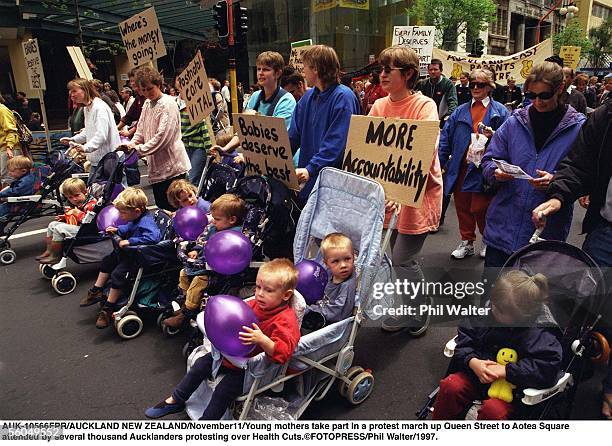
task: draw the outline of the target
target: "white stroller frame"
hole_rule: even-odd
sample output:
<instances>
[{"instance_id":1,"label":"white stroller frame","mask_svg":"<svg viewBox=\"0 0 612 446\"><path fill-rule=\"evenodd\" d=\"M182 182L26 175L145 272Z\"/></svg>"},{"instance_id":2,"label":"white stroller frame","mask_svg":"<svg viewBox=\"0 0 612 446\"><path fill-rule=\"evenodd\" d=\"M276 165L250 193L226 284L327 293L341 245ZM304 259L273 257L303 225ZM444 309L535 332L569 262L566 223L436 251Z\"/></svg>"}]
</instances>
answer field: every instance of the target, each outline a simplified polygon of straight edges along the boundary
<instances>
[{"instance_id":1,"label":"white stroller frame","mask_svg":"<svg viewBox=\"0 0 612 446\"><path fill-rule=\"evenodd\" d=\"M317 182L299 219L294 244L294 254L296 263L306 258L309 251L318 250L315 243L331 232L342 232L352 239L354 247L359 253L355 263L358 280L354 316L327 326L301 338L292 358L284 365L273 363L262 353L249 359L244 365L245 371L244 394L235 401L244 403L238 419L245 420L256 397L269 389L280 391L286 381L299 377L299 401L294 416L299 419L312 400L323 399L337 378L340 382L340 393L355 405L363 402L372 391L374 380L371 372L360 367L351 367L354 356L354 343L358 329L364 318L362 309L367 307L371 287L382 261L384 252L389 242L391 231L387 231L384 241L381 245L385 212L385 194L381 186L374 181L332 168L325 168L320 172ZM211 391L206 380L186 403L189 416L197 419L202 413L202 406L206 407ZM212 347L214 361L212 376L216 378L221 364L221 354ZM190 357L187 364L192 364L202 351L200 346ZM319 372L325 376L315 381L313 375L305 375L307 371ZM198 325L204 332L202 312L198 317ZM223 418L232 419L229 409ZM296 373L285 375L289 368ZM324 364L335 359L334 365Z\"/></svg>"}]
</instances>

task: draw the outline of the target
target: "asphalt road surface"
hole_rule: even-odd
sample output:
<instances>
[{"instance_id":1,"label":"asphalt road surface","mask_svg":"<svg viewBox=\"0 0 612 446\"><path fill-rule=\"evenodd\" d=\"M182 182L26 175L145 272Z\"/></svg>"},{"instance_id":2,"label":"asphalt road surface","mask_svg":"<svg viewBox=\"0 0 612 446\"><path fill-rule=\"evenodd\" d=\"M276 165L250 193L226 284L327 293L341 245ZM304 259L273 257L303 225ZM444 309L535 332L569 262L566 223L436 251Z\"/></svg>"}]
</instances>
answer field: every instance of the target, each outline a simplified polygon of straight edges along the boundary
<instances>
[{"instance_id":1,"label":"asphalt road surface","mask_svg":"<svg viewBox=\"0 0 612 446\"><path fill-rule=\"evenodd\" d=\"M145 321L145 330L139 338L123 341L111 328L99 330L94 326L97 307L79 308L78 303L97 275L97 265L70 265L69 269L78 279L77 289L71 295L59 296L51 289L49 281L41 277L34 258L42 249L43 233L13 239L12 245L19 256L14 265L0 267L0 398L0 419L144 419L144 410L169 393L185 372L186 364L181 352L185 340L182 335L172 338L165 337L152 320ZM455 328L433 326L424 337L414 339L404 332L388 334L375 327L364 327L357 336L355 364L371 369L375 378L374 392L360 406L353 406L341 397L334 386L323 401L313 403L304 415L304 419L412 419L446 369L447 361L442 354L443 346L455 333ZM449 255L458 242L457 218L451 205L445 225L438 233L427 237L421 260L429 269L447 267L453 262L469 270L474 278L480 274L482 262L477 256L460 261L452 261ZM600 406L599 397L602 367L593 378L581 384L572 414L574 419L598 419ZM579 224L584 214L578 207L569 242L580 245ZM46 228L46 222L40 219L29 222L17 234ZM170 416L176 419L186 418L185 414Z\"/></svg>"}]
</instances>

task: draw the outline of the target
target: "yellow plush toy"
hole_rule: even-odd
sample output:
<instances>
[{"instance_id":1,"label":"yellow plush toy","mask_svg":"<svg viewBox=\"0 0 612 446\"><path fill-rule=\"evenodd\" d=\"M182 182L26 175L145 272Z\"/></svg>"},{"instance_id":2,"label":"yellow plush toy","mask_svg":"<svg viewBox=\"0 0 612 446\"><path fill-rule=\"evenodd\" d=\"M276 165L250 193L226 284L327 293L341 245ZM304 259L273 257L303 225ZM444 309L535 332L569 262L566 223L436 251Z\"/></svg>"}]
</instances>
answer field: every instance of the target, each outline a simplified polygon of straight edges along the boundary
<instances>
[{"instance_id":1,"label":"yellow plush toy","mask_svg":"<svg viewBox=\"0 0 612 446\"><path fill-rule=\"evenodd\" d=\"M506 379L501 378L494 381L491 385L488 391L488 396L491 398L496 398L511 404L513 398L513 389L517 387L506 380ZM508 348L503 348L498 351L496 359L498 364L505 366L509 363L516 363L518 360L518 355L515 350Z\"/></svg>"}]
</instances>

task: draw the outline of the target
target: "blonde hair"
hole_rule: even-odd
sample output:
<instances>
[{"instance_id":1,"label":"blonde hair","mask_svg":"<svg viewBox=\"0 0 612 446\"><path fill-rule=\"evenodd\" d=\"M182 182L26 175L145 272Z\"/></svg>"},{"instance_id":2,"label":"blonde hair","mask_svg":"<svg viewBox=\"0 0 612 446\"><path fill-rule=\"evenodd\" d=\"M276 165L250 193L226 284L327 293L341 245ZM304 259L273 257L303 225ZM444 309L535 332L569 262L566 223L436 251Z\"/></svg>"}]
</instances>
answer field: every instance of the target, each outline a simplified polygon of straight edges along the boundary
<instances>
[{"instance_id":1,"label":"blonde hair","mask_svg":"<svg viewBox=\"0 0 612 446\"><path fill-rule=\"evenodd\" d=\"M167 198L169 202L173 207L178 208L179 206L180 196L182 192L192 192L197 195L197 188L193 184L188 181L184 179L180 179L172 182L169 187L166 194Z\"/></svg>"},{"instance_id":2,"label":"blonde hair","mask_svg":"<svg viewBox=\"0 0 612 446\"><path fill-rule=\"evenodd\" d=\"M63 195L67 197L76 195L80 193L87 193L87 187L84 181L78 178L70 178L61 183L61 191Z\"/></svg>"},{"instance_id":3,"label":"blonde hair","mask_svg":"<svg viewBox=\"0 0 612 446\"><path fill-rule=\"evenodd\" d=\"M563 70L557 63L547 61L533 67L530 73L525 80L525 90L529 90L529 85L534 82L541 82L550 86L553 92L560 95L559 89L560 89L564 82L564 77Z\"/></svg>"},{"instance_id":4,"label":"blonde hair","mask_svg":"<svg viewBox=\"0 0 612 446\"><path fill-rule=\"evenodd\" d=\"M548 281L545 275L539 273L532 276L521 270L511 270L500 277L496 282L491 295L491 300L501 312L510 314L513 319L517 322L533 322L541 312L543 304L548 300Z\"/></svg>"},{"instance_id":5,"label":"blonde hair","mask_svg":"<svg viewBox=\"0 0 612 446\"><path fill-rule=\"evenodd\" d=\"M18 169L24 169L29 170L32 168L33 164L31 159L25 156L15 156L7 161L7 168L11 170Z\"/></svg>"},{"instance_id":6,"label":"blonde hair","mask_svg":"<svg viewBox=\"0 0 612 446\"><path fill-rule=\"evenodd\" d=\"M81 78L77 78L68 82L67 87L68 91L74 88L79 88L85 92L85 103L89 104L97 97L101 97L91 81Z\"/></svg>"},{"instance_id":7,"label":"blonde hair","mask_svg":"<svg viewBox=\"0 0 612 446\"><path fill-rule=\"evenodd\" d=\"M285 65L284 59L280 53L272 51L267 51L260 53L257 57L256 61L256 65L262 65L271 67L275 71L282 71Z\"/></svg>"},{"instance_id":8,"label":"blonde hair","mask_svg":"<svg viewBox=\"0 0 612 446\"><path fill-rule=\"evenodd\" d=\"M488 69L482 68L478 68L471 71L469 78L470 82L477 81L477 77L481 77L485 79L491 89L495 89L495 84L493 78L493 73Z\"/></svg>"},{"instance_id":9,"label":"blonde hair","mask_svg":"<svg viewBox=\"0 0 612 446\"><path fill-rule=\"evenodd\" d=\"M380 64L393 66L402 69L402 74L407 73L411 68L412 74L406 78L406 86L409 90L413 88L419 76L419 60L418 56L414 50L403 46L396 45L384 49L380 54L378 58Z\"/></svg>"},{"instance_id":10,"label":"blonde hair","mask_svg":"<svg viewBox=\"0 0 612 446\"><path fill-rule=\"evenodd\" d=\"M219 212L226 217L236 217L237 220L236 224L241 224L246 213L246 206L244 200L233 194L223 194L213 202L210 209L211 213Z\"/></svg>"},{"instance_id":11,"label":"blonde hair","mask_svg":"<svg viewBox=\"0 0 612 446\"><path fill-rule=\"evenodd\" d=\"M344 234L340 233L331 233L323 238L320 246L320 250L324 257L327 258L329 249L347 249L353 252L353 246L352 242L349 237Z\"/></svg>"},{"instance_id":12,"label":"blonde hair","mask_svg":"<svg viewBox=\"0 0 612 446\"><path fill-rule=\"evenodd\" d=\"M148 201L147 197L143 190L138 188L132 187L128 187L119 194L113 202L113 205L120 210L140 210L145 213L147 207Z\"/></svg>"},{"instance_id":13,"label":"blonde hair","mask_svg":"<svg viewBox=\"0 0 612 446\"><path fill-rule=\"evenodd\" d=\"M333 48L325 45L314 45L302 53L302 59L305 64L312 68L317 70L317 76L325 87L339 82L340 64L337 54Z\"/></svg>"},{"instance_id":14,"label":"blonde hair","mask_svg":"<svg viewBox=\"0 0 612 446\"><path fill-rule=\"evenodd\" d=\"M289 260L285 258L278 258L264 264L259 268L258 274L264 274L271 275L280 281L283 291L294 290L296 289L298 278L298 272L293 263Z\"/></svg>"}]
</instances>

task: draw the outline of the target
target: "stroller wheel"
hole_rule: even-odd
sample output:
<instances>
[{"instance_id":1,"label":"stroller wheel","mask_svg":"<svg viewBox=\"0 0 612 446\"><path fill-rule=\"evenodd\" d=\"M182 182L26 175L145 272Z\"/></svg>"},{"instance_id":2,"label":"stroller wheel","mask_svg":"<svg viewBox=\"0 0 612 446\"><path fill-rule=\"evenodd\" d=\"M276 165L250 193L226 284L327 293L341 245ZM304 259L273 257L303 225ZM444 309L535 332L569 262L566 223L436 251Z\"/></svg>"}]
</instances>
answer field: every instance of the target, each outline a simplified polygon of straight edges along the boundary
<instances>
[{"instance_id":1,"label":"stroller wheel","mask_svg":"<svg viewBox=\"0 0 612 446\"><path fill-rule=\"evenodd\" d=\"M180 328L176 328L168 327L167 325L163 324L162 325L162 331L164 334L165 335L169 337L172 337L179 333L181 330Z\"/></svg>"},{"instance_id":2,"label":"stroller wheel","mask_svg":"<svg viewBox=\"0 0 612 446\"><path fill-rule=\"evenodd\" d=\"M429 327L431 316L428 311L426 318L417 325L408 328L408 333L413 337L420 337L424 335ZM433 299L428 296L425 300L425 305L433 305Z\"/></svg>"},{"instance_id":3,"label":"stroller wheel","mask_svg":"<svg viewBox=\"0 0 612 446\"><path fill-rule=\"evenodd\" d=\"M121 338L126 339L132 339L138 336L142 332L143 326L143 322L137 315L133 314L128 314L116 323L116 328L117 332Z\"/></svg>"},{"instance_id":4,"label":"stroller wheel","mask_svg":"<svg viewBox=\"0 0 612 446\"><path fill-rule=\"evenodd\" d=\"M40 264L39 266L39 270L44 278L50 280L55 276L57 272L50 266L52 265L44 264Z\"/></svg>"},{"instance_id":5,"label":"stroller wheel","mask_svg":"<svg viewBox=\"0 0 612 446\"><path fill-rule=\"evenodd\" d=\"M610 349L609 344L605 336L598 332L591 332L591 344L592 348L591 357L591 362L598 364L604 364L608 362L610 354Z\"/></svg>"},{"instance_id":6,"label":"stroller wheel","mask_svg":"<svg viewBox=\"0 0 612 446\"><path fill-rule=\"evenodd\" d=\"M374 382L374 378L372 374L367 371L363 371L354 378L351 383L348 387L346 396L349 402L355 405L362 403L371 393L373 389Z\"/></svg>"},{"instance_id":7,"label":"stroller wheel","mask_svg":"<svg viewBox=\"0 0 612 446\"><path fill-rule=\"evenodd\" d=\"M193 349L190 342L186 342L182 349L182 354L185 359L187 359L190 355L194 349Z\"/></svg>"},{"instance_id":8,"label":"stroller wheel","mask_svg":"<svg viewBox=\"0 0 612 446\"><path fill-rule=\"evenodd\" d=\"M358 366L353 366L347 370L346 374L345 374L348 379L351 380L359 374L365 370L362 367ZM340 381L339 384L339 392L342 397L346 397L346 393L349 385L344 382L345 381Z\"/></svg>"},{"instance_id":9,"label":"stroller wheel","mask_svg":"<svg viewBox=\"0 0 612 446\"><path fill-rule=\"evenodd\" d=\"M157 324L158 328L162 329L163 325L162 324L163 321L167 316L165 312L161 312L163 313L160 313L157 319Z\"/></svg>"},{"instance_id":10,"label":"stroller wheel","mask_svg":"<svg viewBox=\"0 0 612 446\"><path fill-rule=\"evenodd\" d=\"M73 292L76 287L77 283L76 279L70 272L64 271L57 274L52 278L51 283L52 288L59 294L64 295Z\"/></svg>"},{"instance_id":11,"label":"stroller wheel","mask_svg":"<svg viewBox=\"0 0 612 446\"><path fill-rule=\"evenodd\" d=\"M16 252L11 249L6 249L0 252L0 263L4 265L9 265L15 262L16 258Z\"/></svg>"}]
</instances>

